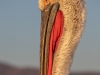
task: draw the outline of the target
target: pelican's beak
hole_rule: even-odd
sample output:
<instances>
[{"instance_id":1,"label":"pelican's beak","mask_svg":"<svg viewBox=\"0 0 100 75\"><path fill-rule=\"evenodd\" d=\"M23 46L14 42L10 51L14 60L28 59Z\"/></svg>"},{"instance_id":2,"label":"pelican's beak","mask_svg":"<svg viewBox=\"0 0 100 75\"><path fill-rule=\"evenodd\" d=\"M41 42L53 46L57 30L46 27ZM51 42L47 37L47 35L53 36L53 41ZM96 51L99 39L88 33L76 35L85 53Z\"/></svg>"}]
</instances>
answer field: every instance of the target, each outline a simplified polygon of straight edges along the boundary
<instances>
[{"instance_id":1,"label":"pelican's beak","mask_svg":"<svg viewBox=\"0 0 100 75\"><path fill-rule=\"evenodd\" d=\"M48 53L49 43L50 35L53 23L54 23L54 20L57 12L59 8L59 3L54 3L56 4L50 5L50 4L46 6L44 10L40 12L42 13L41 17L42 15L41 20L41 24L40 37L40 75L46 75L47 73L46 74L47 70L47 66L48 58Z\"/></svg>"}]
</instances>

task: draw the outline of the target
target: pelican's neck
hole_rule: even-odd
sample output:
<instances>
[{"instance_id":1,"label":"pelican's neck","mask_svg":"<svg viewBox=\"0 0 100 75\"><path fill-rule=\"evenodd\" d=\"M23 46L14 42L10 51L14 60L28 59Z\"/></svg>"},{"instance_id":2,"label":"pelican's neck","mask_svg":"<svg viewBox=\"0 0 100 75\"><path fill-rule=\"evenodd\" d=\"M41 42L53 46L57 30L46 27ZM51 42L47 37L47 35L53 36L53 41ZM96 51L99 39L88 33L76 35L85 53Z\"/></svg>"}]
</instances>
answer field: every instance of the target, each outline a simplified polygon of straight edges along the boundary
<instances>
[{"instance_id":1,"label":"pelican's neck","mask_svg":"<svg viewBox=\"0 0 100 75\"><path fill-rule=\"evenodd\" d=\"M61 9L64 15L64 26L62 35L57 49L54 55L53 65L52 74L53 75L67 75L69 74L69 70L72 62L74 53L78 43L81 37L82 31L83 33L84 25L85 17L85 13L84 0L63 0L62 3Z\"/></svg>"}]
</instances>

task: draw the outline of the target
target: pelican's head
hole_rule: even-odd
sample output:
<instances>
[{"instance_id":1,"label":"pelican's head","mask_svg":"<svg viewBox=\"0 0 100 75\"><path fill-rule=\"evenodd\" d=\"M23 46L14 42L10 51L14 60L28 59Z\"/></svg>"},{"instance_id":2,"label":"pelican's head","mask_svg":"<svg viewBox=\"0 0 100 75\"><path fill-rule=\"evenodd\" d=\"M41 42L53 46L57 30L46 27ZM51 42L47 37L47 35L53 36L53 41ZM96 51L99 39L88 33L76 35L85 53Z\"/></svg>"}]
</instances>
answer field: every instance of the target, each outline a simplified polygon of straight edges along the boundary
<instances>
[{"instance_id":1,"label":"pelican's head","mask_svg":"<svg viewBox=\"0 0 100 75\"><path fill-rule=\"evenodd\" d=\"M38 6L40 10L43 10L47 5L52 4L53 4L60 1L61 0L38 0Z\"/></svg>"},{"instance_id":2,"label":"pelican's head","mask_svg":"<svg viewBox=\"0 0 100 75\"><path fill-rule=\"evenodd\" d=\"M40 75L65 75L69 73L69 69L72 62L72 59L77 45L80 39L81 35L82 32L84 28L85 14L85 8L84 6L85 0L38 0L38 4L39 8L41 11L41 20L40 37Z\"/></svg>"}]
</instances>

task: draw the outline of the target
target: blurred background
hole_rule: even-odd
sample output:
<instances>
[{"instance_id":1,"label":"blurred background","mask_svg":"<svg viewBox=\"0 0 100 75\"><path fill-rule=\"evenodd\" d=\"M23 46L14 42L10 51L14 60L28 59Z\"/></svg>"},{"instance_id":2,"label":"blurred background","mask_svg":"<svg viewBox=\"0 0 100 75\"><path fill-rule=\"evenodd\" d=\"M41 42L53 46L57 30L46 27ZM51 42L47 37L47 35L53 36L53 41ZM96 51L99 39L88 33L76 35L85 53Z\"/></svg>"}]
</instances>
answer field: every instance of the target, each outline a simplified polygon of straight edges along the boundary
<instances>
[{"instance_id":1,"label":"blurred background","mask_svg":"<svg viewBox=\"0 0 100 75\"><path fill-rule=\"evenodd\" d=\"M41 13L39 9L38 8L38 0L0 0L0 75L39 75L39 47L40 29L40 21ZM100 75L100 7L100 0L87 0L86 5L87 3L87 13L85 30L83 34L83 36L80 42L76 51L71 69L71 75Z\"/></svg>"}]
</instances>

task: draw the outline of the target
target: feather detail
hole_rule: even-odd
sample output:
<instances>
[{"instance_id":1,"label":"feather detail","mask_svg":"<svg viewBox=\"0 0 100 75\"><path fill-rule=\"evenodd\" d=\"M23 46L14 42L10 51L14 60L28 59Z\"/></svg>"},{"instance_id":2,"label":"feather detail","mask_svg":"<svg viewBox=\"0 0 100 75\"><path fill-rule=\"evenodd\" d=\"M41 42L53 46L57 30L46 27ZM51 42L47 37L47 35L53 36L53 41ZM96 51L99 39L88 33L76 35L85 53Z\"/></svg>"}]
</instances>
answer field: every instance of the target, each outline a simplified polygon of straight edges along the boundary
<instances>
[{"instance_id":1,"label":"feather detail","mask_svg":"<svg viewBox=\"0 0 100 75\"><path fill-rule=\"evenodd\" d=\"M85 5L84 0L62 0L63 4L60 4L61 9L64 15L64 26L63 31L60 42L59 43L57 50L54 55L53 65L52 74L53 75L67 75L69 74L69 70L72 62L73 60L74 53L80 39L84 28L85 16Z\"/></svg>"}]
</instances>

